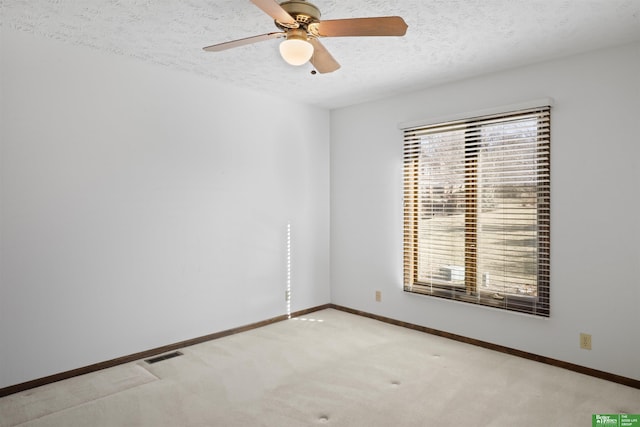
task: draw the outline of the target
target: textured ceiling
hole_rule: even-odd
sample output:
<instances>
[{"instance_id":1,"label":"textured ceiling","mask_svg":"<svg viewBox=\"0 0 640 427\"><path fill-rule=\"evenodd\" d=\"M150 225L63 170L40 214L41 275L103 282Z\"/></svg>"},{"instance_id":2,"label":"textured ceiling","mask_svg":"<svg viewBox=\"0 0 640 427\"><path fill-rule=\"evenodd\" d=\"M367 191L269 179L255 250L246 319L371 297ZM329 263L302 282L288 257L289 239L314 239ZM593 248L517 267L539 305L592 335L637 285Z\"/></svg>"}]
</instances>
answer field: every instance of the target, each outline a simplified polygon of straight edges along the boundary
<instances>
[{"instance_id":1,"label":"textured ceiling","mask_svg":"<svg viewBox=\"0 0 640 427\"><path fill-rule=\"evenodd\" d=\"M248 0L3 0L2 5L2 26L73 44L86 46L206 76L222 82L292 98L323 107L334 108L459 79L604 47L640 40L640 0L313 0L322 12L322 19L401 15L410 26L405 37L324 38L323 43L343 67L334 73L310 75L311 66L293 67L285 64L278 55L279 40L271 40L218 53L203 52L201 47L230 40L276 31L272 20Z\"/></svg>"}]
</instances>

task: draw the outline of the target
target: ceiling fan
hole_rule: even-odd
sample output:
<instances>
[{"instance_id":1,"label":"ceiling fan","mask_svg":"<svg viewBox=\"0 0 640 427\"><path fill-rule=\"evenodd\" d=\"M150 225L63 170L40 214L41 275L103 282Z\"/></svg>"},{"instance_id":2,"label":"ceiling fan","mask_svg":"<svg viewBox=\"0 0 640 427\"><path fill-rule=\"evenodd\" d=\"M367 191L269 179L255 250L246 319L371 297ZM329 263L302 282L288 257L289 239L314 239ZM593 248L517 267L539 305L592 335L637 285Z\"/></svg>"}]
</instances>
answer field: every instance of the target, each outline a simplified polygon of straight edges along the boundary
<instances>
[{"instance_id":1,"label":"ceiling fan","mask_svg":"<svg viewBox=\"0 0 640 427\"><path fill-rule=\"evenodd\" d=\"M268 33L204 47L203 50L211 52L221 51L257 42L278 38L286 38L280 45L280 52L284 60L292 65L300 65L310 62L319 73L330 73L340 68L340 64L336 61L318 39L322 37L379 36L404 36L408 27L405 21L399 16L343 19L320 21L321 14L319 9L310 2L303 0L290 0L279 3L274 0L250 0L258 7L273 18L276 26L282 31Z\"/></svg>"}]
</instances>

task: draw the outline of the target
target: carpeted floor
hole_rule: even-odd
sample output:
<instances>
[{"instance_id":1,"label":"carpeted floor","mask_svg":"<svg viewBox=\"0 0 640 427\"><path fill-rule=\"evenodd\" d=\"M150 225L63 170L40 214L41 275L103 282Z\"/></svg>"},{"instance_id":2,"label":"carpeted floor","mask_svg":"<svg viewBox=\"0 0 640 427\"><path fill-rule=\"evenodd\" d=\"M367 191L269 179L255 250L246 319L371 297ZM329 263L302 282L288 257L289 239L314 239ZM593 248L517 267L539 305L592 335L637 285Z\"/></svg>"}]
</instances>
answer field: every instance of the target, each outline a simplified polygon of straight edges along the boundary
<instances>
[{"instance_id":1,"label":"carpeted floor","mask_svg":"<svg viewBox=\"0 0 640 427\"><path fill-rule=\"evenodd\" d=\"M96 426L272 426L276 427L321 425L350 426L590 426L593 413L640 413L640 390L512 356L387 324L328 308L301 318L293 319L183 349L181 356L149 365L143 361L127 364L9 396L0 399L0 427Z\"/></svg>"}]
</instances>

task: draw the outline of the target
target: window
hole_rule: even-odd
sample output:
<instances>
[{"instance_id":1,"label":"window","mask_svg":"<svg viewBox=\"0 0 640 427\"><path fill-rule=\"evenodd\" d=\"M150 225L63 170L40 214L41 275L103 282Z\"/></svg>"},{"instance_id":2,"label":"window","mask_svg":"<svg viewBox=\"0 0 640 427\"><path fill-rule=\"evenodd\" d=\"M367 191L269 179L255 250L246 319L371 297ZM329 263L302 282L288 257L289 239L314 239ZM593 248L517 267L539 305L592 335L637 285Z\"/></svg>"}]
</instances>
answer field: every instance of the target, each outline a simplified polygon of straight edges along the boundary
<instances>
[{"instance_id":1,"label":"window","mask_svg":"<svg viewBox=\"0 0 640 427\"><path fill-rule=\"evenodd\" d=\"M550 108L546 106L404 129L404 287L406 291L549 317L550 194Z\"/></svg>"}]
</instances>

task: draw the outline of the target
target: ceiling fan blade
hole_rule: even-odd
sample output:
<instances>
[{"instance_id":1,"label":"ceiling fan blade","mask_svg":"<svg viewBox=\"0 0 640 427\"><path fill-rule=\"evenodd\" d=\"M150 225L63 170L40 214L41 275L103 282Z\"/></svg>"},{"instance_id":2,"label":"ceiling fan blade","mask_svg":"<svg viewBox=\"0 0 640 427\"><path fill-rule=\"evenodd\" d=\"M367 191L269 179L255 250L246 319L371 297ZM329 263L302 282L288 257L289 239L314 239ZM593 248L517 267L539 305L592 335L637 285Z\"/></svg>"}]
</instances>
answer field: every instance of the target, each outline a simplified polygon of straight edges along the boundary
<instances>
[{"instance_id":1,"label":"ceiling fan blade","mask_svg":"<svg viewBox=\"0 0 640 427\"><path fill-rule=\"evenodd\" d=\"M310 61L317 71L321 73L329 73L335 71L340 68L340 64L336 61L324 46L315 38L311 38L310 41L314 48L314 52L312 57Z\"/></svg>"},{"instance_id":2,"label":"ceiling fan blade","mask_svg":"<svg viewBox=\"0 0 640 427\"><path fill-rule=\"evenodd\" d=\"M268 40L271 39L283 37L285 36L285 32L274 32L265 34L236 40L208 46L202 49L209 52L214 52L221 51L245 45Z\"/></svg>"},{"instance_id":3,"label":"ceiling fan blade","mask_svg":"<svg viewBox=\"0 0 640 427\"><path fill-rule=\"evenodd\" d=\"M287 12L274 0L251 0L254 4L278 22L295 28L299 27L297 21Z\"/></svg>"},{"instance_id":4,"label":"ceiling fan blade","mask_svg":"<svg viewBox=\"0 0 640 427\"><path fill-rule=\"evenodd\" d=\"M386 17L359 18L347 19L329 20L309 25L311 31L316 35L322 37L338 37L361 36L404 36L408 27L405 21L400 16L390 16Z\"/></svg>"}]
</instances>

